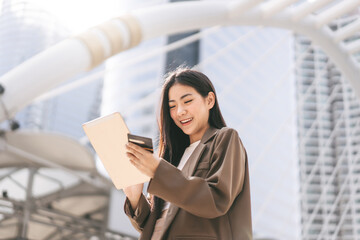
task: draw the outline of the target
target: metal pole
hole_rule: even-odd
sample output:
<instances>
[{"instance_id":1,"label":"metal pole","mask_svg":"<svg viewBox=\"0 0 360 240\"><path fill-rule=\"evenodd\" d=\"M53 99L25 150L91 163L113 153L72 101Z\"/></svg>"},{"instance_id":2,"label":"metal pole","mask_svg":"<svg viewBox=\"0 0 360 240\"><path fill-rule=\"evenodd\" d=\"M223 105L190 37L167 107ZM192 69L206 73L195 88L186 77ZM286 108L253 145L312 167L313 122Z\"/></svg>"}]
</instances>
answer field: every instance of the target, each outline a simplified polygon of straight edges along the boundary
<instances>
[{"instance_id":1,"label":"metal pole","mask_svg":"<svg viewBox=\"0 0 360 240\"><path fill-rule=\"evenodd\" d=\"M28 228L30 217L31 212L33 204L32 200L33 200L32 196L32 192L34 179L35 174L37 170L36 168L29 168L29 172L27 188L26 193L26 200L24 204L24 213L23 218L22 225L20 225L19 232L21 236L21 239L27 239Z\"/></svg>"}]
</instances>

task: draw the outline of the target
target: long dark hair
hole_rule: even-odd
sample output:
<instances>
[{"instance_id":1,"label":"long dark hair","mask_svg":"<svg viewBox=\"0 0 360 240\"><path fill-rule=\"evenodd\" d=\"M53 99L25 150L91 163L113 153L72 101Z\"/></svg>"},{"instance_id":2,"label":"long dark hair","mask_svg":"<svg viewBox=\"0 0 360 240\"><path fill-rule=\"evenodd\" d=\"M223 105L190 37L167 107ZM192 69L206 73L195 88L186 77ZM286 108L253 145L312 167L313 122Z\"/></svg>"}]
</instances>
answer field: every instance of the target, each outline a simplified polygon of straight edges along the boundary
<instances>
[{"instance_id":1,"label":"long dark hair","mask_svg":"<svg viewBox=\"0 0 360 240\"><path fill-rule=\"evenodd\" d=\"M192 87L204 98L208 96L209 92L213 92L215 96L215 103L212 109L210 109L209 117L208 121L210 126L214 127L219 129L226 126L226 124L220 110L214 86L206 75L200 72L186 68L181 67L172 72L168 73L162 88L161 107L160 111L159 128L160 132L159 139L159 156L173 165L177 167L179 163L185 148L189 146L190 142L189 136L182 131L175 123L170 116L169 101L169 89L175 84L180 84ZM162 210L163 200L155 196L154 198L153 210L157 212L157 216L159 216Z\"/></svg>"}]
</instances>

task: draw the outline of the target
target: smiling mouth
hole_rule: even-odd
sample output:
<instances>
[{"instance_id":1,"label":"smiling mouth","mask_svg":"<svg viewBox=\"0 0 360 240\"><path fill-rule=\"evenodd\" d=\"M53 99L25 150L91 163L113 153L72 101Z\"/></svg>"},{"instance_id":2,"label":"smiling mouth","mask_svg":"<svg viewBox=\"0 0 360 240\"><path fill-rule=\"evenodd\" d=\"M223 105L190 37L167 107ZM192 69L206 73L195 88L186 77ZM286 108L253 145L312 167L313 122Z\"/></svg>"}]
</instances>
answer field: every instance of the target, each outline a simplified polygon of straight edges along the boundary
<instances>
[{"instance_id":1,"label":"smiling mouth","mask_svg":"<svg viewBox=\"0 0 360 240\"><path fill-rule=\"evenodd\" d=\"M194 118L187 118L189 119L182 120L179 122L183 125L186 125L190 123L193 119Z\"/></svg>"}]
</instances>

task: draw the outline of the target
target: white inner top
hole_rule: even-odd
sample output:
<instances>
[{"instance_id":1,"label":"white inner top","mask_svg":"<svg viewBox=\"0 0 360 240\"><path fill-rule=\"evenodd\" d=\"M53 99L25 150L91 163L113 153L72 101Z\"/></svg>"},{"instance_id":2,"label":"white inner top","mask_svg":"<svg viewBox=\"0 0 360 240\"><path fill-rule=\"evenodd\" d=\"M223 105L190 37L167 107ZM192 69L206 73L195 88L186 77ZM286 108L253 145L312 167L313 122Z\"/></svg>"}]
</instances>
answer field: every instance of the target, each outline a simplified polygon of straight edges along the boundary
<instances>
[{"instance_id":1,"label":"white inner top","mask_svg":"<svg viewBox=\"0 0 360 240\"><path fill-rule=\"evenodd\" d=\"M200 140L197 141L189 145L185 150L183 155L177 168L180 170L182 170L189 158L193 152L200 142ZM163 211L169 208L170 203L169 202L165 202L163 207Z\"/></svg>"}]
</instances>

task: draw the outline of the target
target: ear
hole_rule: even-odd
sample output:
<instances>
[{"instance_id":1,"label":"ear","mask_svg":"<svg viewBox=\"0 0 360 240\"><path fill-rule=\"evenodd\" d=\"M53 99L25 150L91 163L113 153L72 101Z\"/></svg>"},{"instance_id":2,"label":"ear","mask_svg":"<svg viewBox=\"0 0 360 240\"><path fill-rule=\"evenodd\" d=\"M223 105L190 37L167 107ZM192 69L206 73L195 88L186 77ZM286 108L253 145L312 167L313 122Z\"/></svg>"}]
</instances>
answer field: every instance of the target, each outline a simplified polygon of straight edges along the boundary
<instances>
[{"instance_id":1,"label":"ear","mask_svg":"<svg viewBox=\"0 0 360 240\"><path fill-rule=\"evenodd\" d=\"M208 107L209 110L212 109L215 103L215 96L214 92L209 92L207 97L206 98L206 103Z\"/></svg>"}]
</instances>

